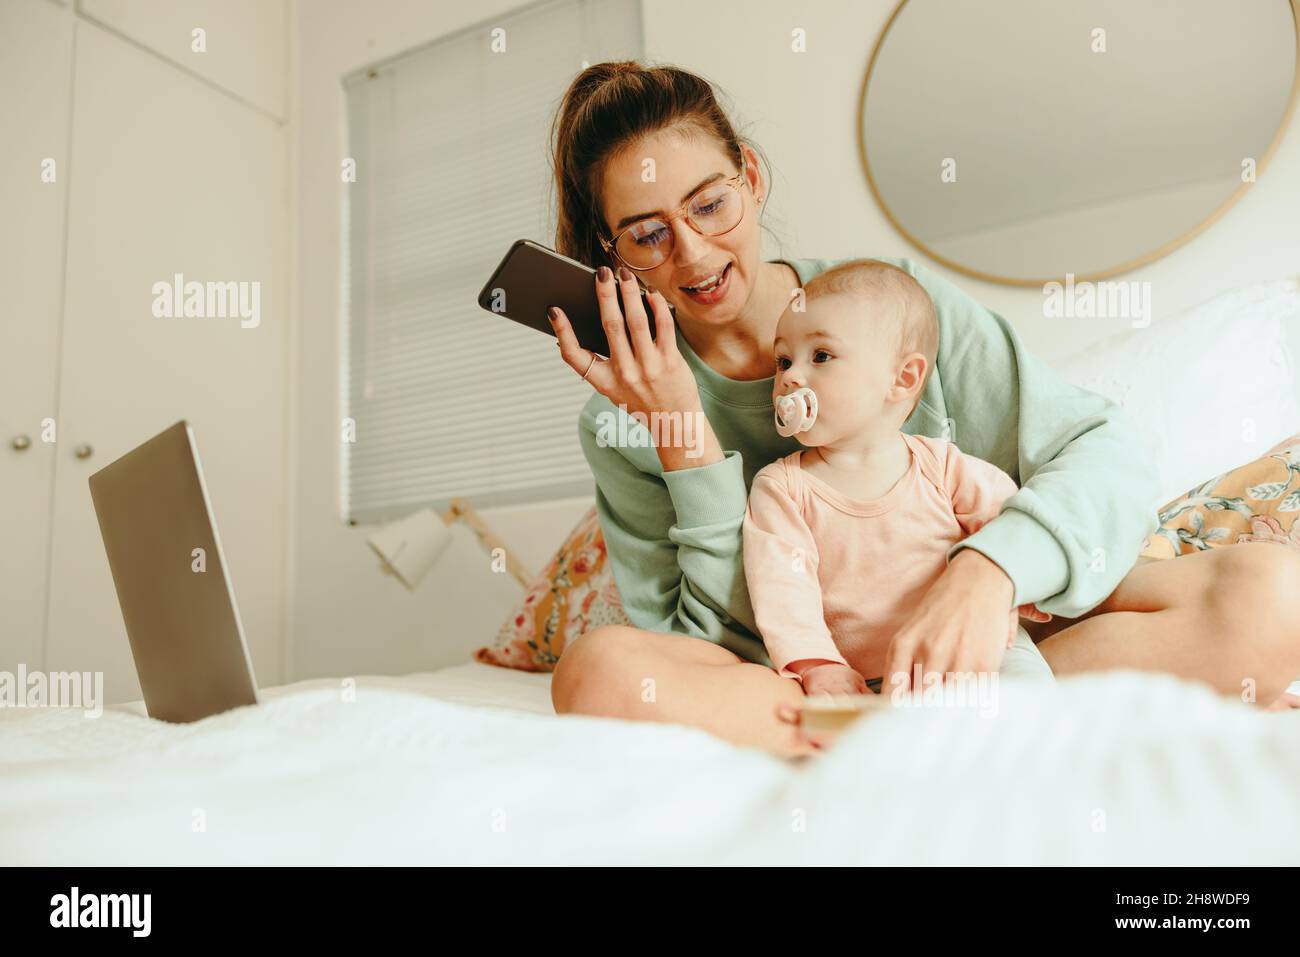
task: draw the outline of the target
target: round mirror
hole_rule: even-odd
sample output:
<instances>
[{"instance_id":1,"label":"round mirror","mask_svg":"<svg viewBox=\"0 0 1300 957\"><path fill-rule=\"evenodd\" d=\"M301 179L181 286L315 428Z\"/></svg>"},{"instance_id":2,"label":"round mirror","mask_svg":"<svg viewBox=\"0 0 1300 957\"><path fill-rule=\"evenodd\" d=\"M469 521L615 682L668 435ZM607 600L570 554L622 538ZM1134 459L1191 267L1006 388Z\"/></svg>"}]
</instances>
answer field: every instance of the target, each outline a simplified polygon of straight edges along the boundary
<instances>
[{"instance_id":1,"label":"round mirror","mask_svg":"<svg viewBox=\"0 0 1300 957\"><path fill-rule=\"evenodd\" d=\"M1257 179L1283 131L1297 100L1298 0L992 0L959 4L946 0L902 0L888 21L868 63L859 110L859 142L866 174L877 200L895 227L932 258L979 279L1034 286L1072 274L1078 279L1097 279L1123 272L1169 253L1216 219Z\"/></svg>"}]
</instances>

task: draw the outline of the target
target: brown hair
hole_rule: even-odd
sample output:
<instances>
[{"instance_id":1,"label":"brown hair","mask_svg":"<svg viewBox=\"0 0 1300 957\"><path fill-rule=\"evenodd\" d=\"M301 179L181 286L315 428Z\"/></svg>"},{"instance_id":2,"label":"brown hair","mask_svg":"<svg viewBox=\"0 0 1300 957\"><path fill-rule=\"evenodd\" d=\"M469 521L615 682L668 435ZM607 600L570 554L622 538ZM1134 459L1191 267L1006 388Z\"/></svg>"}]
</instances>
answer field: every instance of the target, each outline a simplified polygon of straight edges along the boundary
<instances>
[{"instance_id":1,"label":"brown hair","mask_svg":"<svg viewBox=\"0 0 1300 957\"><path fill-rule=\"evenodd\" d=\"M875 259L862 259L840 264L813 277L804 287L807 299L839 293L868 297L884 295L892 298L900 305L894 321L898 359L918 351L927 358L927 369L918 397L923 393L936 364L940 333L937 314L930 296L919 282L903 269Z\"/></svg>"},{"instance_id":2,"label":"brown hair","mask_svg":"<svg viewBox=\"0 0 1300 957\"><path fill-rule=\"evenodd\" d=\"M645 66L635 61L611 61L588 66L572 81L557 112L552 129L552 159L556 194L556 250L591 267L614 264L598 241L605 224L600 212L600 185L604 162L621 148L646 135L665 129L679 129L715 138L740 169L742 159L741 144L754 146L737 135L710 82L695 74L669 66Z\"/></svg>"}]
</instances>

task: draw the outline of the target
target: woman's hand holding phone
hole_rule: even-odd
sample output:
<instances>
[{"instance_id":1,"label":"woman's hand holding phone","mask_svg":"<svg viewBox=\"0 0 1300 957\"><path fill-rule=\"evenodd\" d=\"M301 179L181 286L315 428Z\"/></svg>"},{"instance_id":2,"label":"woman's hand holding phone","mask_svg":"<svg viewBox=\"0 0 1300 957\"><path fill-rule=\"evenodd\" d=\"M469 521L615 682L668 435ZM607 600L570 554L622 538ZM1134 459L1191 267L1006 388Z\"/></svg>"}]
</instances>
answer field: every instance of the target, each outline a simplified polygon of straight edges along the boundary
<instances>
[{"instance_id":1,"label":"woman's hand holding phone","mask_svg":"<svg viewBox=\"0 0 1300 957\"><path fill-rule=\"evenodd\" d=\"M638 283L630 270L620 266L618 282L609 268L602 265L596 272L596 289L602 323L612 355L606 361L580 345L563 310L553 306L548 312L564 361L612 403L625 408L629 414L640 412L652 423L654 413L677 413L682 416L697 414L703 426L703 454L687 458L685 450L655 441L665 471L710 464L723 458L722 451L702 411L697 383L688 365L677 348L672 315L664 298L657 290L646 297L654 314L655 334L653 339Z\"/></svg>"}]
</instances>

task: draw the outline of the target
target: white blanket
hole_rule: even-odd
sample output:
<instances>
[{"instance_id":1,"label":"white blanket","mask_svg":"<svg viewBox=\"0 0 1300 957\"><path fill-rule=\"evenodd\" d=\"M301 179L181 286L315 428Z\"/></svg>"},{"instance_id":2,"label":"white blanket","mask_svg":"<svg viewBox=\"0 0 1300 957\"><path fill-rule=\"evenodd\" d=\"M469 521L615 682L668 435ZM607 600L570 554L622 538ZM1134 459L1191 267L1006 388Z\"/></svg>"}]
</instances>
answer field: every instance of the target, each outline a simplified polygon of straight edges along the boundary
<instances>
[{"instance_id":1,"label":"white blanket","mask_svg":"<svg viewBox=\"0 0 1300 957\"><path fill-rule=\"evenodd\" d=\"M1004 681L997 718L956 709L894 709L859 722L822 756L792 762L728 745L691 728L571 716L546 716L442 701L415 693L362 687L350 703L335 690L301 690L187 726L168 725L119 709L90 720L77 711L13 711L0 715L0 864L457 864L738 863L1295 864L1300 854L1300 713L1266 714L1166 677L1117 673L1013 689Z\"/></svg>"}]
</instances>

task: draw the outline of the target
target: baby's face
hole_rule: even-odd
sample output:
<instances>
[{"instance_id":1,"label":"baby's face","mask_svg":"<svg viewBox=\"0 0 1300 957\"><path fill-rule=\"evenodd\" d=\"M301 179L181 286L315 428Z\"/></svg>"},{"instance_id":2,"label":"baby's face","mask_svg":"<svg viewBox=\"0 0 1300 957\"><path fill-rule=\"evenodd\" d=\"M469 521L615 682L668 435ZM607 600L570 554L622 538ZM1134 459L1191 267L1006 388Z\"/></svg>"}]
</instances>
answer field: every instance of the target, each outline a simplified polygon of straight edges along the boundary
<instances>
[{"instance_id":1,"label":"baby's face","mask_svg":"<svg viewBox=\"0 0 1300 957\"><path fill-rule=\"evenodd\" d=\"M803 445L813 447L838 443L871 430L883 419L886 397L897 376L894 342L880 340L879 327L864 311L879 307L841 292L808 300L802 313L787 307L776 329L774 399L806 386L817 394L819 409L813 428L795 435Z\"/></svg>"}]
</instances>

